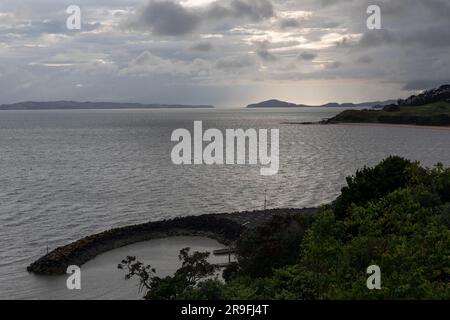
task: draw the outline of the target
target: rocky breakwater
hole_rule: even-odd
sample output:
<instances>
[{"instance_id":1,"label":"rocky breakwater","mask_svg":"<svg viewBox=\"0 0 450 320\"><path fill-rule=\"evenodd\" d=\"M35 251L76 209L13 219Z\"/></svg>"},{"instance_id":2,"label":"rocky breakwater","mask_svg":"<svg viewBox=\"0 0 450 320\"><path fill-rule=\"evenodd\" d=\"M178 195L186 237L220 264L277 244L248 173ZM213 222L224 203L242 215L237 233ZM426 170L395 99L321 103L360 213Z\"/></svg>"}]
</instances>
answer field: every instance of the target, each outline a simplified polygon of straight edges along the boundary
<instances>
[{"instance_id":1,"label":"rocky breakwater","mask_svg":"<svg viewBox=\"0 0 450 320\"><path fill-rule=\"evenodd\" d=\"M192 216L153 222L113 229L97 234L89 236L54 250L31 264L27 269L30 272L43 275L58 275L65 274L68 266L73 265L80 266L100 254L114 249L135 243L153 239L177 236L203 236L215 239L226 245L230 245L237 240L245 228L252 228L272 219L275 215L294 214L314 214L317 209L275 209L271 210L223 214Z\"/></svg>"}]
</instances>

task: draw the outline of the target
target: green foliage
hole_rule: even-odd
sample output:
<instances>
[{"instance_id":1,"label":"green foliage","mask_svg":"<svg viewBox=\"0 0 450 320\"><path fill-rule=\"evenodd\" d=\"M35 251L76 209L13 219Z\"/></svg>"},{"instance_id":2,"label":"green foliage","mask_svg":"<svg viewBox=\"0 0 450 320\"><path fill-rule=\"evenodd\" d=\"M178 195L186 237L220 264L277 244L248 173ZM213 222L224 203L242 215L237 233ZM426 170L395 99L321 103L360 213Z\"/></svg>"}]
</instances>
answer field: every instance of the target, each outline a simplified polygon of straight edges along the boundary
<instances>
[{"instance_id":1,"label":"green foliage","mask_svg":"<svg viewBox=\"0 0 450 320\"><path fill-rule=\"evenodd\" d=\"M319 218L316 222L320 226L313 226L306 237L303 246L304 256L300 264L313 272L318 280L312 286L319 289L316 298L339 299L367 299L372 298L395 299L431 299L450 298L448 287L449 277L450 234L448 228L438 223L437 217L430 208L423 208L419 202L423 191L400 189L372 203L366 208L353 205L350 211L350 216L343 221L333 220L331 211L319 213L328 219ZM329 239L326 245L318 244L313 237L317 227L329 228L333 225L342 225L352 233L346 232L345 239L339 234L333 237L336 243ZM382 290L369 291L366 286L367 275L364 273L367 267L374 264L380 266L382 273ZM322 262L320 267L312 263L318 260ZM331 256L337 253L332 259L326 258L327 253ZM339 243L339 249L335 244Z\"/></svg>"},{"instance_id":2,"label":"green foliage","mask_svg":"<svg viewBox=\"0 0 450 320\"><path fill-rule=\"evenodd\" d=\"M233 280L239 276L240 270L241 268L238 262L232 262L223 270L222 275L223 279L227 282L229 282L232 280Z\"/></svg>"},{"instance_id":3,"label":"green foliage","mask_svg":"<svg viewBox=\"0 0 450 320\"><path fill-rule=\"evenodd\" d=\"M273 269L296 263L298 259L299 250L299 246L303 238L305 229L311 224L313 218L302 216L293 215L284 217L276 216L268 223L262 225L254 230L249 230L242 235L237 245L237 255L239 262L239 273L242 275L249 275L252 277L259 277L268 276L272 274Z\"/></svg>"},{"instance_id":4,"label":"green foliage","mask_svg":"<svg viewBox=\"0 0 450 320\"><path fill-rule=\"evenodd\" d=\"M214 274L216 267L208 262L207 260L211 253L207 252L202 253L200 252L195 252L191 255L189 254L190 248L186 248L181 250L179 256L179 260L182 261L182 267L177 270L175 276L179 276L184 279L186 279L187 284L191 286L196 285L198 281L206 277Z\"/></svg>"},{"instance_id":5,"label":"green foliage","mask_svg":"<svg viewBox=\"0 0 450 320\"><path fill-rule=\"evenodd\" d=\"M359 205L363 205L373 199L379 198L399 188L406 186L411 179L409 172L414 164L409 161L399 157L389 157L373 168L365 168L357 171L355 175L347 178L347 186L341 189L341 194L333 203L333 209L338 218L344 218L347 214L347 210L352 203Z\"/></svg>"},{"instance_id":6,"label":"green foliage","mask_svg":"<svg viewBox=\"0 0 450 320\"><path fill-rule=\"evenodd\" d=\"M216 279L209 279L198 283L197 287L190 287L183 291L183 299L190 300L222 300L225 298L224 287L222 282Z\"/></svg>"}]
</instances>

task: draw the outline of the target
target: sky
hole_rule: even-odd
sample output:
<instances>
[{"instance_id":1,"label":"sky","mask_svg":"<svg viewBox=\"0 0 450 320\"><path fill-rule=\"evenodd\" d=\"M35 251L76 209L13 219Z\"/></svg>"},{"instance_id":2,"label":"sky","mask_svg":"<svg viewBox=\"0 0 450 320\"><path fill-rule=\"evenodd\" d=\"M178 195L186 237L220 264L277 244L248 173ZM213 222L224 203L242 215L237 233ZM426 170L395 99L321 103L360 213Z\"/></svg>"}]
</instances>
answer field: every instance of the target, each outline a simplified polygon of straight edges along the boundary
<instances>
[{"instance_id":1,"label":"sky","mask_svg":"<svg viewBox=\"0 0 450 320\"><path fill-rule=\"evenodd\" d=\"M450 82L450 0L442 0L19 0L1 0L0 5L0 103L64 100L188 104L210 104L220 107L238 107L272 98L297 103L318 105L329 102L360 102L404 98L422 90ZM378 5L381 9L382 29L369 31L366 22L368 5ZM78 5L81 9L82 30L69 30L66 26L69 5Z\"/></svg>"}]
</instances>

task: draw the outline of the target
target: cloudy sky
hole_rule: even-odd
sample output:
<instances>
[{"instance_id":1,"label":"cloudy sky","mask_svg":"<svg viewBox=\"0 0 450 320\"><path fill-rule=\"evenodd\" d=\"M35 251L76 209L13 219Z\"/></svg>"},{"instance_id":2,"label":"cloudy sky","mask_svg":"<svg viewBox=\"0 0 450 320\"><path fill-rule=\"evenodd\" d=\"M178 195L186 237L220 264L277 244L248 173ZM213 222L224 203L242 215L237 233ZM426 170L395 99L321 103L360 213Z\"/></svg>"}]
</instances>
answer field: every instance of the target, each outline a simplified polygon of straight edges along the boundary
<instances>
[{"instance_id":1,"label":"cloudy sky","mask_svg":"<svg viewBox=\"0 0 450 320\"><path fill-rule=\"evenodd\" d=\"M85 101L117 101L157 103L212 104L225 107L237 107L271 98L306 104L319 104L332 101L343 102L358 102L392 98L405 97L414 92L450 81L450 0L164 0L0 0L0 104L29 100L43 101L65 99ZM367 7L372 4L380 5L382 12L382 30L367 30ZM82 10L82 30L68 30L66 26L68 5L79 5Z\"/></svg>"}]
</instances>

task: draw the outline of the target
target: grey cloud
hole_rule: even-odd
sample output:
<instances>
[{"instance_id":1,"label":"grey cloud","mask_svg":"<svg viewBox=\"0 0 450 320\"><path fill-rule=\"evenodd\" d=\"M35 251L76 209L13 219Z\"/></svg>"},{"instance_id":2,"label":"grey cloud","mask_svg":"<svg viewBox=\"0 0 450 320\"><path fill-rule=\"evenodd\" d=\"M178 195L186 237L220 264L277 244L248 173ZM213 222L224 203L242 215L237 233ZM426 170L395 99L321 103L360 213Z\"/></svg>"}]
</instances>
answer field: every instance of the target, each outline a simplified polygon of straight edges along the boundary
<instances>
[{"instance_id":1,"label":"grey cloud","mask_svg":"<svg viewBox=\"0 0 450 320\"><path fill-rule=\"evenodd\" d=\"M446 0L427 0L425 4L424 2L425 7L432 10L436 16L443 18L447 20L450 16L450 3Z\"/></svg>"},{"instance_id":2,"label":"grey cloud","mask_svg":"<svg viewBox=\"0 0 450 320\"><path fill-rule=\"evenodd\" d=\"M142 8L135 19L128 24L128 27L150 29L155 35L164 36L181 36L191 34L198 30L202 26L210 30L219 27L225 27L229 29L234 26L233 20L240 20L252 22L258 22L271 17L275 14L272 3L268 0L224 0L218 1L204 7L196 7L188 8L174 2L168 1L159 1L151 0L147 5Z\"/></svg>"},{"instance_id":3,"label":"grey cloud","mask_svg":"<svg viewBox=\"0 0 450 320\"><path fill-rule=\"evenodd\" d=\"M394 36L390 31L386 30L370 30L366 32L365 32L359 42L359 45L363 47L373 47L392 43L396 40Z\"/></svg>"},{"instance_id":4,"label":"grey cloud","mask_svg":"<svg viewBox=\"0 0 450 320\"><path fill-rule=\"evenodd\" d=\"M428 28L411 31L403 35L398 37L400 42L404 44L416 44L428 47L445 47L450 46L450 31L447 24L445 25L440 25L432 26Z\"/></svg>"},{"instance_id":5,"label":"grey cloud","mask_svg":"<svg viewBox=\"0 0 450 320\"><path fill-rule=\"evenodd\" d=\"M254 59L247 55L242 55L244 56L240 56L229 58L224 58L217 61L215 65L217 69L224 71L233 71L241 69L248 68L254 65L255 63Z\"/></svg>"},{"instance_id":6,"label":"grey cloud","mask_svg":"<svg viewBox=\"0 0 450 320\"><path fill-rule=\"evenodd\" d=\"M257 44L258 48L257 47L256 53L263 61L268 62L273 62L277 60L278 60L276 56L269 51L270 44L267 40L263 42Z\"/></svg>"},{"instance_id":7,"label":"grey cloud","mask_svg":"<svg viewBox=\"0 0 450 320\"><path fill-rule=\"evenodd\" d=\"M446 79L438 80L413 80L406 83L403 88L404 90L409 91L416 90L414 91L421 90L425 90L429 89L436 88L444 84L450 84L450 78Z\"/></svg>"},{"instance_id":8,"label":"grey cloud","mask_svg":"<svg viewBox=\"0 0 450 320\"><path fill-rule=\"evenodd\" d=\"M235 18L240 19L248 19L251 21L256 22L260 21L264 19L271 18L275 13L274 8L270 0L266 0L224 0L220 1L214 2L211 6L206 9L206 18L213 19Z\"/></svg>"},{"instance_id":9,"label":"grey cloud","mask_svg":"<svg viewBox=\"0 0 450 320\"><path fill-rule=\"evenodd\" d=\"M350 2L354 0L319 0L321 6L333 6L338 4L342 5L345 2Z\"/></svg>"},{"instance_id":10,"label":"grey cloud","mask_svg":"<svg viewBox=\"0 0 450 320\"><path fill-rule=\"evenodd\" d=\"M362 41L364 42L359 41L355 41L351 39L348 37L344 37L341 41L337 41L336 43L336 47L339 48L350 48L359 46L360 47L366 47L377 46L373 44L372 43L373 39L369 39ZM363 37L360 39L364 38L364 34ZM383 42L378 42L381 43Z\"/></svg>"},{"instance_id":11,"label":"grey cloud","mask_svg":"<svg viewBox=\"0 0 450 320\"><path fill-rule=\"evenodd\" d=\"M257 55L263 60L267 62L272 62L277 60L277 57L269 51L266 49L261 48L257 50Z\"/></svg>"},{"instance_id":12,"label":"grey cloud","mask_svg":"<svg viewBox=\"0 0 450 320\"><path fill-rule=\"evenodd\" d=\"M66 27L66 15L62 15L59 17L51 17L51 19L23 19L15 17L13 21L9 25L1 24L0 22L0 29L3 33L19 35L27 37L36 37L43 34L67 34L71 33L78 32L78 30L74 31L70 30ZM94 22L84 21L82 24L82 32L97 30L101 27L101 22Z\"/></svg>"},{"instance_id":13,"label":"grey cloud","mask_svg":"<svg viewBox=\"0 0 450 320\"><path fill-rule=\"evenodd\" d=\"M325 67L328 69L335 69L339 68L343 65L342 63L338 61L333 61L335 62L332 62L325 64Z\"/></svg>"},{"instance_id":14,"label":"grey cloud","mask_svg":"<svg viewBox=\"0 0 450 320\"><path fill-rule=\"evenodd\" d=\"M450 3L446 0L409 0L407 5L401 1L381 0L379 4L382 10L383 15L384 15L396 18L406 18L409 16L414 15L414 18L422 16L422 17L427 19L431 17L435 19L443 18L447 20L450 14Z\"/></svg>"},{"instance_id":15,"label":"grey cloud","mask_svg":"<svg viewBox=\"0 0 450 320\"><path fill-rule=\"evenodd\" d=\"M159 74L168 74L183 73L184 66L182 63L162 58L148 51L144 51L135 58L131 60L127 67L121 70L120 73L122 75L136 75Z\"/></svg>"},{"instance_id":16,"label":"grey cloud","mask_svg":"<svg viewBox=\"0 0 450 320\"><path fill-rule=\"evenodd\" d=\"M385 45L397 45L410 46L415 45L425 47L446 47L450 46L450 29L445 25L439 25L435 26L432 26L425 28L409 30L401 32L402 31L378 30L372 30L365 32L359 42L359 46L364 47L375 47Z\"/></svg>"},{"instance_id":17,"label":"grey cloud","mask_svg":"<svg viewBox=\"0 0 450 320\"><path fill-rule=\"evenodd\" d=\"M204 52L208 52L212 50L213 48L212 44L209 42L200 42L191 46L190 49L196 51Z\"/></svg>"},{"instance_id":18,"label":"grey cloud","mask_svg":"<svg viewBox=\"0 0 450 320\"><path fill-rule=\"evenodd\" d=\"M369 64L373 62L374 61L373 58L372 58L368 56L362 56L357 59L357 62L363 64Z\"/></svg>"},{"instance_id":19,"label":"grey cloud","mask_svg":"<svg viewBox=\"0 0 450 320\"><path fill-rule=\"evenodd\" d=\"M290 18L292 19L283 19L280 21L280 25L281 29L287 29L296 28L300 28L300 22L298 19L294 19Z\"/></svg>"},{"instance_id":20,"label":"grey cloud","mask_svg":"<svg viewBox=\"0 0 450 320\"><path fill-rule=\"evenodd\" d=\"M312 60L317 57L317 54L313 53L305 52L301 52L303 53L300 53L298 57L299 59L308 61Z\"/></svg>"},{"instance_id":21,"label":"grey cloud","mask_svg":"<svg viewBox=\"0 0 450 320\"><path fill-rule=\"evenodd\" d=\"M188 34L194 31L200 23L200 17L195 13L188 10L182 6L176 3L165 1L167 2L161 2L151 1L142 11L139 16L137 23L139 27L147 27L151 29L154 34L164 36L175 36Z\"/></svg>"}]
</instances>

